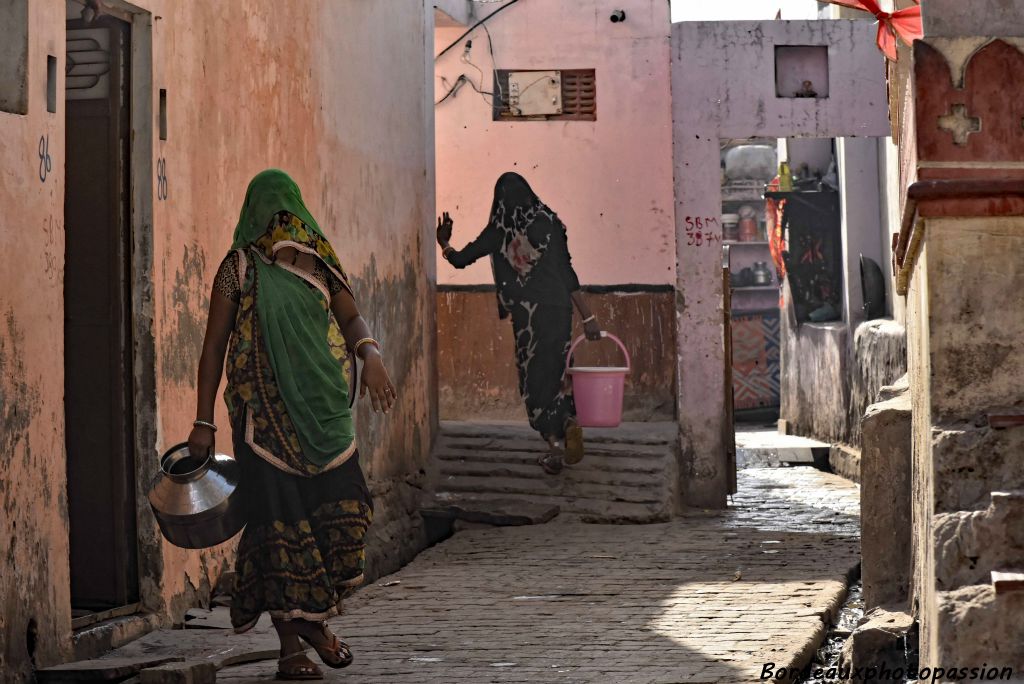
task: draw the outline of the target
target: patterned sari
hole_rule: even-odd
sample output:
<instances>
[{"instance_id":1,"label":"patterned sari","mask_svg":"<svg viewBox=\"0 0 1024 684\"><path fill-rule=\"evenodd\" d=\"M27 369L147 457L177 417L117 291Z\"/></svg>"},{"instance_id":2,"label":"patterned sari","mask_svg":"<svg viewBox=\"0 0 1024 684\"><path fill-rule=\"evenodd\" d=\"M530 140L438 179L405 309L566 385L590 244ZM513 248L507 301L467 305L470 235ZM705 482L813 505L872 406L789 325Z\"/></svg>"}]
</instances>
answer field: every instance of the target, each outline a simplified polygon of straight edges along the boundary
<instances>
[{"instance_id":1,"label":"patterned sari","mask_svg":"<svg viewBox=\"0 0 1024 684\"><path fill-rule=\"evenodd\" d=\"M248 521L238 546L231 616L236 633L253 627L264 610L276 619L323 620L339 612L342 599L363 581L365 535L372 518L372 501L359 462L352 430L347 374L351 363L341 332L330 311L330 297L350 285L329 243L305 209L297 188L283 172L271 171L258 175L250 186L232 250L221 263L214 290L239 304L228 353L225 398L231 418L235 456L241 467ZM276 260L276 253L287 246L318 257L311 273ZM253 209L261 204L275 208L265 222Z\"/></svg>"},{"instance_id":2,"label":"patterned sari","mask_svg":"<svg viewBox=\"0 0 1024 684\"><path fill-rule=\"evenodd\" d=\"M495 280L500 318L511 317L515 340L515 350L520 392L525 404L530 425L545 438L565 438L567 421L575 418L576 412L571 386L566 381L566 360L571 341L573 313L571 295L581 287L571 263L565 227L557 215L538 198L521 175L505 172L496 184L489 223L479 236L462 250L448 252L448 261L457 268L464 268L484 256L490 256Z\"/></svg>"}]
</instances>

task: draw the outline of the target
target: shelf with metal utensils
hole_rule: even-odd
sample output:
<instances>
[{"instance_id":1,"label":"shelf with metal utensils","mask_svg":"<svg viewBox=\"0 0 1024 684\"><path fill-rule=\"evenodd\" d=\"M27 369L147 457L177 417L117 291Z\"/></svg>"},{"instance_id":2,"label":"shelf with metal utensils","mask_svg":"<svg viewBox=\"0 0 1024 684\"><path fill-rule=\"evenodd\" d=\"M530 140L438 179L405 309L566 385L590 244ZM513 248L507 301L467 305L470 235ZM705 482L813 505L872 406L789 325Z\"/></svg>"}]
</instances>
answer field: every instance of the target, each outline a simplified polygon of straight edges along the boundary
<instances>
[{"instance_id":1,"label":"shelf with metal utensils","mask_svg":"<svg viewBox=\"0 0 1024 684\"><path fill-rule=\"evenodd\" d=\"M776 284L772 284L768 285L738 286L732 286L732 290L739 292L741 291L756 292L777 291L780 287Z\"/></svg>"},{"instance_id":2,"label":"shelf with metal utensils","mask_svg":"<svg viewBox=\"0 0 1024 684\"><path fill-rule=\"evenodd\" d=\"M726 183L721 186L721 196L723 202L758 202L763 201L764 197L765 184L760 181L732 181Z\"/></svg>"}]
</instances>

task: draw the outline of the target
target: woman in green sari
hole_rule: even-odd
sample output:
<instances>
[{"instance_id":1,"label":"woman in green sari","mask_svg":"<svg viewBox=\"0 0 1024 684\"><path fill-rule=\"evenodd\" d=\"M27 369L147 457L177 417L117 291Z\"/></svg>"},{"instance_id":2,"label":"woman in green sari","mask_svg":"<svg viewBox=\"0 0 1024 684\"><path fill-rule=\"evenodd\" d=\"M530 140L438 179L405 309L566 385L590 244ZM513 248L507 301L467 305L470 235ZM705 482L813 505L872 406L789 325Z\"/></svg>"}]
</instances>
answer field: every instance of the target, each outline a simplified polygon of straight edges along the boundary
<instances>
[{"instance_id":1,"label":"woman in green sari","mask_svg":"<svg viewBox=\"0 0 1024 684\"><path fill-rule=\"evenodd\" d=\"M323 679L322 670L306 657L302 641L312 646L325 664L336 669L352 663L352 651L327 628L326 619L338 613L342 599L363 581L365 534L372 517L372 501L358 461L347 378L356 354L363 360L361 396L369 396L375 411L389 412L397 395L381 359L379 346L357 308L349 282L335 252L305 206L298 187L284 172L273 169L260 173L250 182L229 253L219 267L211 296L208 324L199 366L196 419L188 444L194 456L203 456L214 447L214 402L227 355L227 386L224 394L230 418L235 458L240 463L248 521L238 546L231 616L236 633L251 629L265 610L270 613L281 642L279 679Z\"/></svg>"}]
</instances>

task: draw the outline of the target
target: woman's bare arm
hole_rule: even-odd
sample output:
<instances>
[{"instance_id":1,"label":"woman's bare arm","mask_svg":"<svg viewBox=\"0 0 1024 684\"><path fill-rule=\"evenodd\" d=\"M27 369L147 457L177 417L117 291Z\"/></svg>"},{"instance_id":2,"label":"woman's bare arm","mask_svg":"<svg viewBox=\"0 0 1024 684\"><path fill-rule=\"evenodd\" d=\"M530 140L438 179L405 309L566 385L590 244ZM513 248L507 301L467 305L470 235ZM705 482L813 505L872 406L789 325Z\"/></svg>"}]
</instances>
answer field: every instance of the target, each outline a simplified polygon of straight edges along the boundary
<instances>
[{"instance_id":1,"label":"woman's bare arm","mask_svg":"<svg viewBox=\"0 0 1024 684\"><path fill-rule=\"evenodd\" d=\"M215 290L211 295L207 327L198 369L196 420L212 423L217 392L222 377L227 346L233 329L237 304ZM194 426L189 439L189 445L193 456L199 458L214 449L214 430L204 426Z\"/></svg>"},{"instance_id":2,"label":"woman's bare arm","mask_svg":"<svg viewBox=\"0 0 1024 684\"><path fill-rule=\"evenodd\" d=\"M369 393L374 411L387 413L393 406L396 398L396 391L389 377L378 348L372 344L367 343L360 346L356 352L364 362L362 378L362 385L359 389L361 397ZM368 325L361 315L352 294L346 289L342 289L331 299L331 309L338 323L347 344L350 349L361 340L373 337Z\"/></svg>"},{"instance_id":3,"label":"woman's bare arm","mask_svg":"<svg viewBox=\"0 0 1024 684\"><path fill-rule=\"evenodd\" d=\"M600 339L601 331L600 326L585 300L583 296L582 290L575 290L570 296L584 322L584 328L587 338L592 341Z\"/></svg>"}]
</instances>

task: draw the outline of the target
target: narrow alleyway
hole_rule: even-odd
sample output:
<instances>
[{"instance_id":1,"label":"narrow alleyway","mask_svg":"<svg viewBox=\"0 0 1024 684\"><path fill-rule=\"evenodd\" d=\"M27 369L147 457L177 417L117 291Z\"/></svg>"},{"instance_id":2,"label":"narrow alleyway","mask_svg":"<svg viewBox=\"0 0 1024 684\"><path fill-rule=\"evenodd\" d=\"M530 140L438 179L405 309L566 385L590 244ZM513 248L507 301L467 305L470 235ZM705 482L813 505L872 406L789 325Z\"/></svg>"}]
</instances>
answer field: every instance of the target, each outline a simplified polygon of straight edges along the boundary
<instances>
[{"instance_id":1,"label":"narrow alleyway","mask_svg":"<svg viewBox=\"0 0 1024 684\"><path fill-rule=\"evenodd\" d=\"M698 512L667 523L647 525L595 525L556 520L548 525L467 530L426 552L406 568L359 592L333 626L350 641L358 660L349 670L327 673L332 681L396 682L754 682L767 661L781 666L806 663L823 635L827 618L841 605L847 579L858 563L858 488L845 480L807 467L741 470L739 494L727 512ZM220 630L194 629L151 635L114 653L111 657L172 652L191 658L241 650L274 649L275 641L266 622L241 638ZM223 669L217 681L239 683L265 681L274 675L273 660Z\"/></svg>"}]
</instances>

